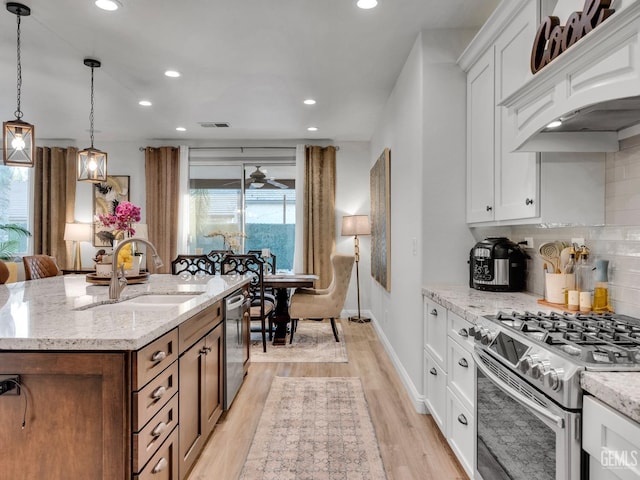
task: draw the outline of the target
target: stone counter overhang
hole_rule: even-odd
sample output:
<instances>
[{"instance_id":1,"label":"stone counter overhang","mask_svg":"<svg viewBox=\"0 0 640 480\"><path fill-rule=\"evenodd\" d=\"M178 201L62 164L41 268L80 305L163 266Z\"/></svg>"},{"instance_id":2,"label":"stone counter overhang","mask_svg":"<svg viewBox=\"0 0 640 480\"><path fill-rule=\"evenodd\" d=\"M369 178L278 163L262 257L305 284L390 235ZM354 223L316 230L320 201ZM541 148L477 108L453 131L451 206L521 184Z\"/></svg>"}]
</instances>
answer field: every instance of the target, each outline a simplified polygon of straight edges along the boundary
<instances>
[{"instance_id":1,"label":"stone counter overhang","mask_svg":"<svg viewBox=\"0 0 640 480\"><path fill-rule=\"evenodd\" d=\"M538 303L539 297L530 294L518 292L488 292L472 289L467 286L438 285L424 287L422 291L424 297L430 299L475 324L477 319L487 315L493 315L500 311L519 311L548 312L557 310ZM635 421L640 423L640 372L587 372L581 374L581 384L584 390L598 399Z\"/></svg>"},{"instance_id":2,"label":"stone counter overhang","mask_svg":"<svg viewBox=\"0 0 640 480\"><path fill-rule=\"evenodd\" d=\"M91 310L92 305L113 303L108 294L109 286L89 284L84 275L68 275L15 283L0 286L0 351L74 351L137 350L180 324L192 316L229 295L250 281L248 276L209 276L202 279L192 277L188 282L177 276L166 274L151 274L147 283L126 286L120 295L120 301L147 294L189 294L197 296L183 303L160 310L127 311Z\"/></svg>"}]
</instances>

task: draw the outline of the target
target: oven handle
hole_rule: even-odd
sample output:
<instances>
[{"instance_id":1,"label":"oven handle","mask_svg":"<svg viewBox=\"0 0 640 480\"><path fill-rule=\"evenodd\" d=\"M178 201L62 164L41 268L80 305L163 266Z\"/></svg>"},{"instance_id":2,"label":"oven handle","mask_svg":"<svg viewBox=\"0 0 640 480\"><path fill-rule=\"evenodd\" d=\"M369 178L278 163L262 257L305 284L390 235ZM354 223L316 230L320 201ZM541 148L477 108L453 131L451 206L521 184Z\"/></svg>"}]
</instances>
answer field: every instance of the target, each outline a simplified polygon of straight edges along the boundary
<instances>
[{"instance_id":1,"label":"oven handle","mask_svg":"<svg viewBox=\"0 0 640 480\"><path fill-rule=\"evenodd\" d=\"M474 351L472 354L477 368L488 378L495 384L506 393L525 406L536 412L548 420L554 423L559 429L564 429L565 425L564 419L546 410L522 395L514 389L504 384L496 375L491 372L482 364L482 360Z\"/></svg>"}]
</instances>

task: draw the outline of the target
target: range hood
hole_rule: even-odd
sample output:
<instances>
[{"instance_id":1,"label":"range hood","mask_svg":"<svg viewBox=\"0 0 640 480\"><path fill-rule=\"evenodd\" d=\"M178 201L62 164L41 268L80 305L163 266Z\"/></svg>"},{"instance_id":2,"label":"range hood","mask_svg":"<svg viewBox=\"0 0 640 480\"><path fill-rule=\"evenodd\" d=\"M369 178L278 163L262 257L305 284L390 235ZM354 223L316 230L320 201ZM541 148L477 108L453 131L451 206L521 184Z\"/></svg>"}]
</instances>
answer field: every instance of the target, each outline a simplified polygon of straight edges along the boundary
<instances>
[{"instance_id":1,"label":"range hood","mask_svg":"<svg viewBox=\"0 0 640 480\"><path fill-rule=\"evenodd\" d=\"M511 151L560 152L618 152L620 140L640 133L640 0L613 15L552 61L522 87L504 99L500 104L508 109L508 118L514 122L515 137L511 146ZM550 123L561 119L562 125L555 128L546 128Z\"/></svg>"}]
</instances>

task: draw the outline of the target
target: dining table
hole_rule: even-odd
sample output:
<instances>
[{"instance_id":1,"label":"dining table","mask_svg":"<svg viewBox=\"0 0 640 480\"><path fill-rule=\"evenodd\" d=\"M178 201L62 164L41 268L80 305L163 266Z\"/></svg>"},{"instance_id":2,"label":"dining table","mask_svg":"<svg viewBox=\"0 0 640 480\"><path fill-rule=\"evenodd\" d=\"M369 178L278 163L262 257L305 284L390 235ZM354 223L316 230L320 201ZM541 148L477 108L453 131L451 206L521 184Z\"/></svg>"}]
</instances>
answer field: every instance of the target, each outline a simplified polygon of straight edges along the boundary
<instances>
[{"instance_id":1,"label":"dining table","mask_svg":"<svg viewBox=\"0 0 640 480\"><path fill-rule=\"evenodd\" d=\"M273 337L273 345L286 345L287 326L290 321L289 308L289 291L293 288L314 288L316 280L320 277L314 274L290 273L277 273L264 275L263 280L264 287L274 289L276 293L276 302L273 320L275 327L275 331Z\"/></svg>"}]
</instances>

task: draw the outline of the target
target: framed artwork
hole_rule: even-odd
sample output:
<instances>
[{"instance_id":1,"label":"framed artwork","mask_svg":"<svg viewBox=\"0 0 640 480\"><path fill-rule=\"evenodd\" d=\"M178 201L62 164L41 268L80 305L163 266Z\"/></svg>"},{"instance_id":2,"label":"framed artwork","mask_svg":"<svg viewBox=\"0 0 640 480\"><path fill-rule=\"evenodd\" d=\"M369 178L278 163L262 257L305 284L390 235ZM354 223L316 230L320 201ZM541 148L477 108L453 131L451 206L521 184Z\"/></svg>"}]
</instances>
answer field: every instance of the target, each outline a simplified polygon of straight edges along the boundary
<instances>
[{"instance_id":1,"label":"framed artwork","mask_svg":"<svg viewBox=\"0 0 640 480\"><path fill-rule=\"evenodd\" d=\"M391 291L390 248L391 243L390 206L390 149L386 148L376 161L370 172L371 221L371 274L378 283L384 287L387 291Z\"/></svg>"},{"instance_id":2,"label":"framed artwork","mask_svg":"<svg viewBox=\"0 0 640 480\"><path fill-rule=\"evenodd\" d=\"M130 176L107 176L107 181L94 184L93 206L94 230L93 245L97 247L102 246L111 246L113 237L112 228L108 228L101 225L96 221L98 215L103 214L113 214L118 204L125 201L129 201L130 195L129 189L130 181Z\"/></svg>"}]
</instances>

